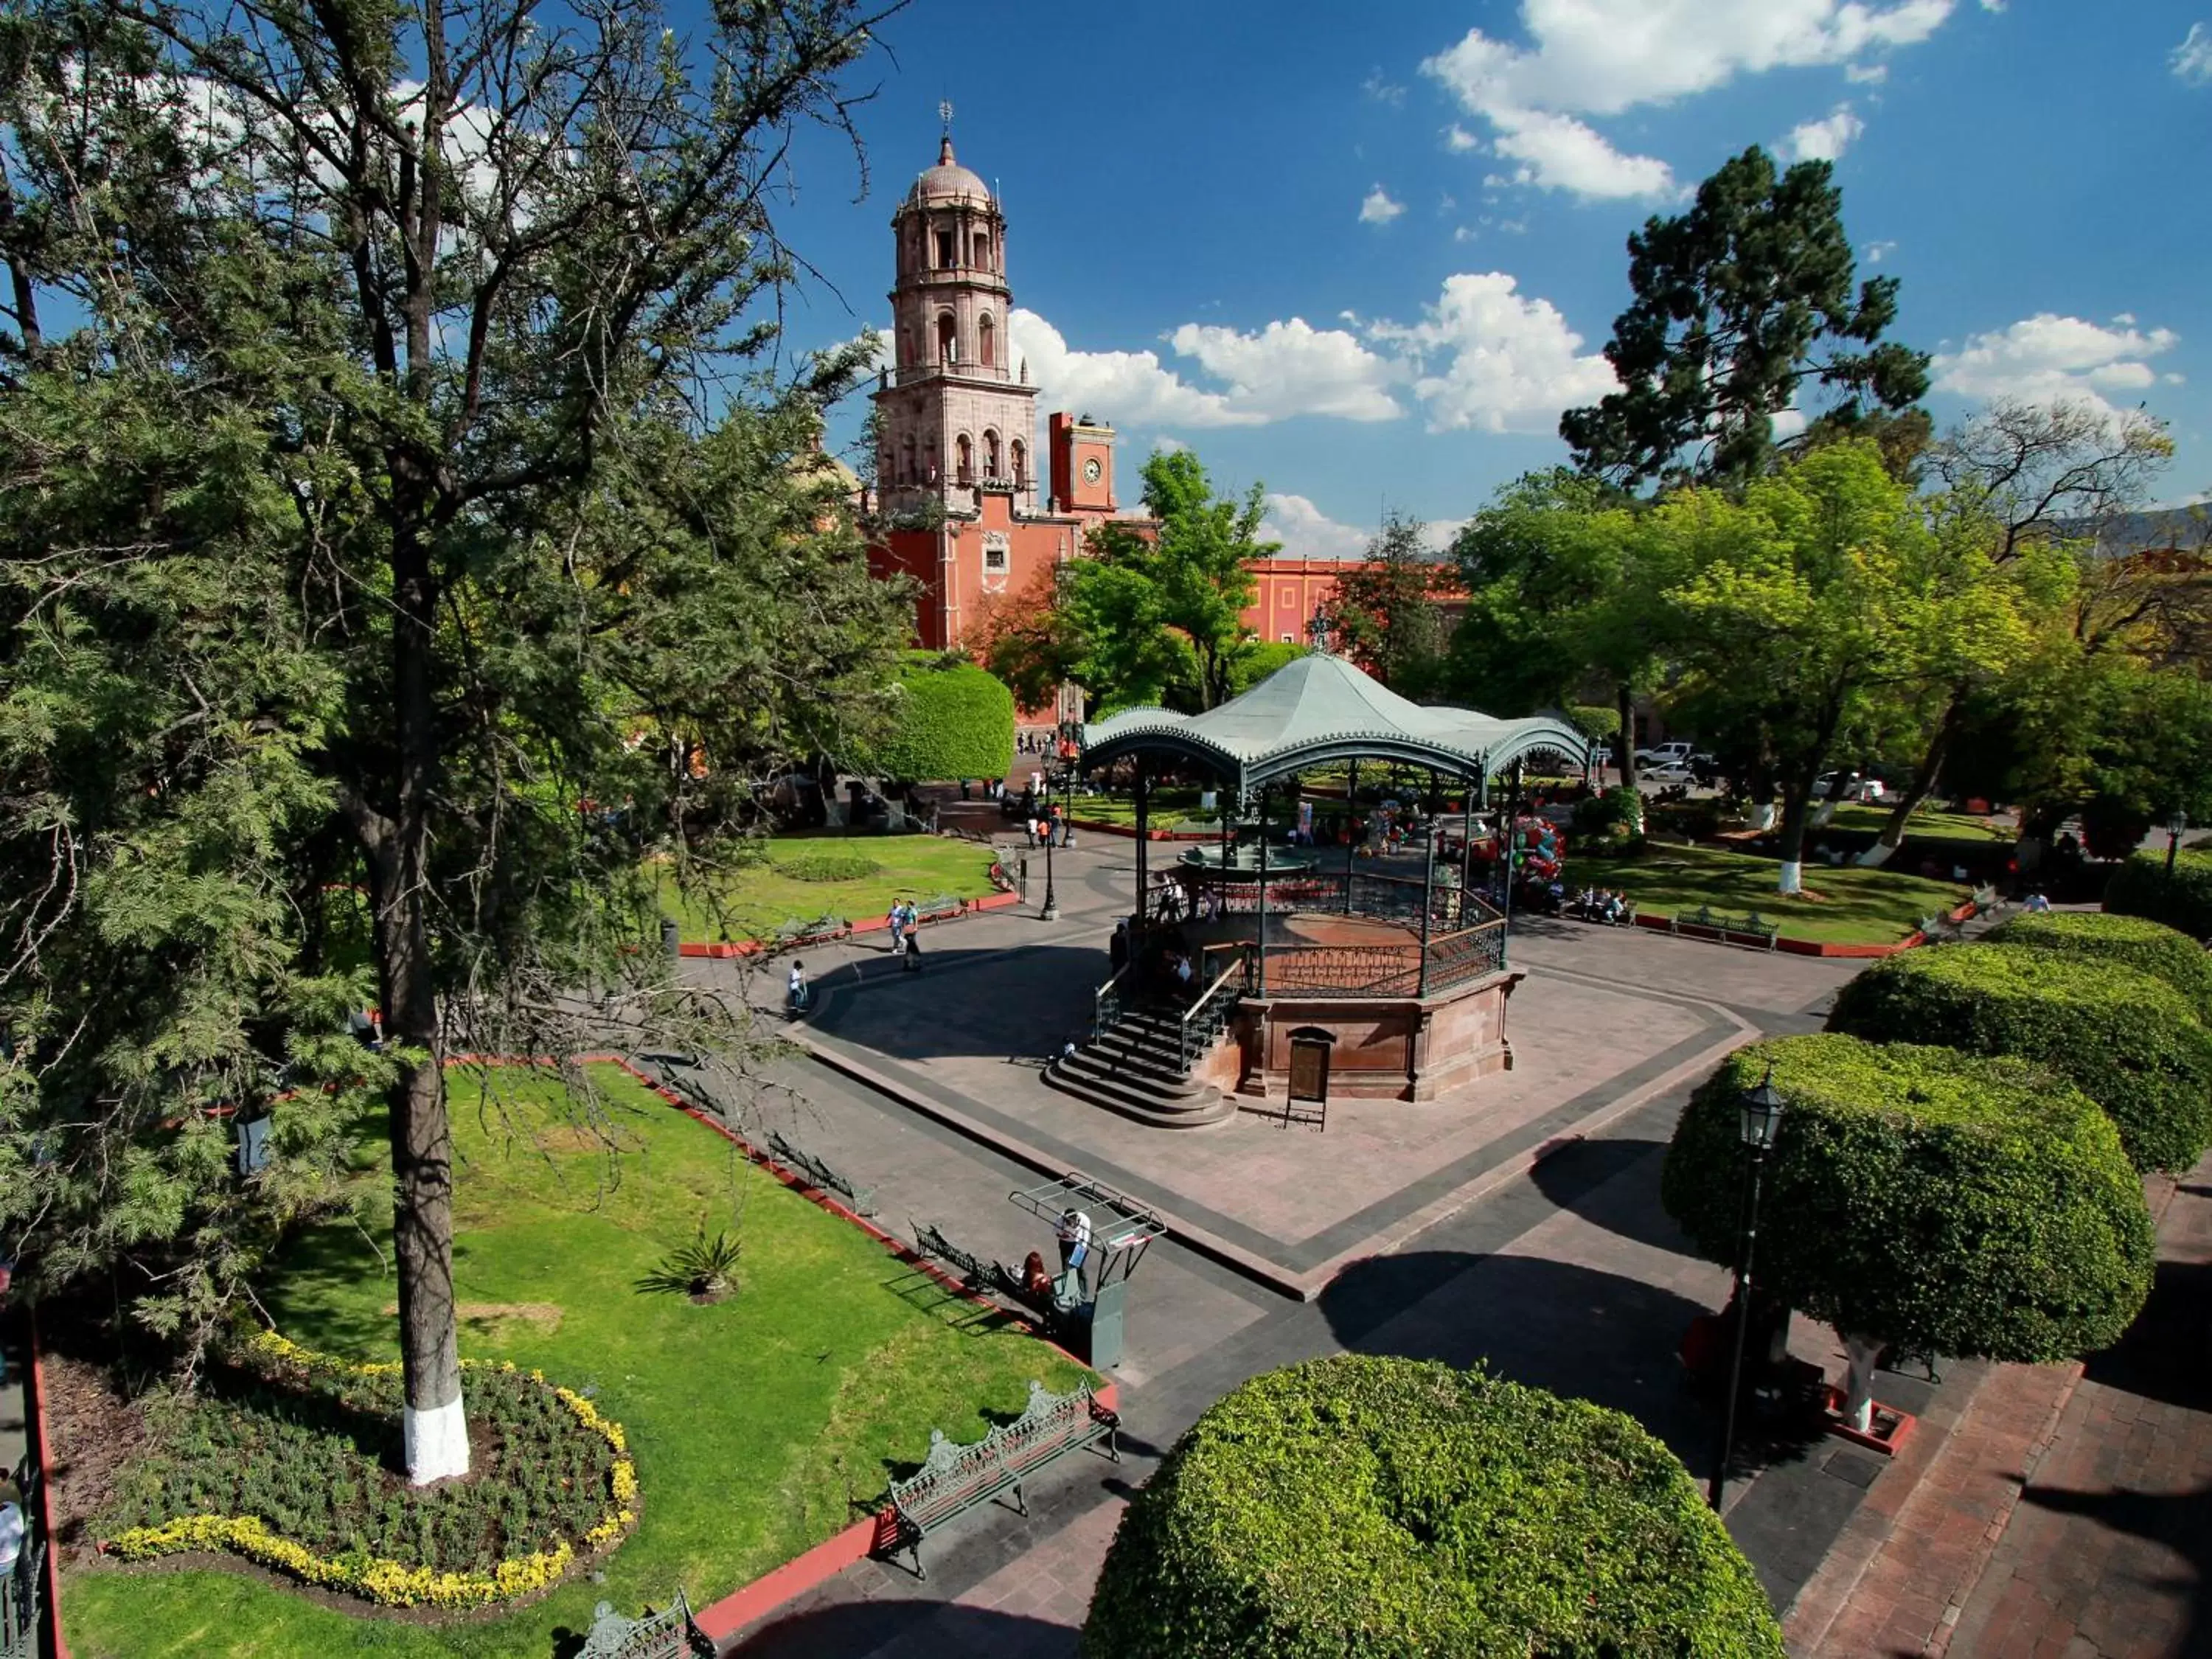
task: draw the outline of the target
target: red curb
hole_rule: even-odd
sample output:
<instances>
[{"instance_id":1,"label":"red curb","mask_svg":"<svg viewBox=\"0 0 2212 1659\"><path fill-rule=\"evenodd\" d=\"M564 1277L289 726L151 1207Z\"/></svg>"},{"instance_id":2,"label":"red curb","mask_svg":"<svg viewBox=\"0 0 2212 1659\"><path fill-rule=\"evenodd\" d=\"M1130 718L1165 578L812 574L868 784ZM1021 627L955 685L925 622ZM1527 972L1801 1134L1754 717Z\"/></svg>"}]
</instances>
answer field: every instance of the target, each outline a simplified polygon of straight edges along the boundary
<instances>
[{"instance_id":1,"label":"red curb","mask_svg":"<svg viewBox=\"0 0 2212 1659\"><path fill-rule=\"evenodd\" d=\"M70 1650L63 1635L58 1588L58 1551L54 1542L52 1487L53 1465L46 1424L46 1395L36 1311L34 1305L29 1310L31 1351L31 1391L33 1401L33 1437L40 1468L40 1499L41 1533L47 1543L44 1565L46 1638L54 1659L70 1659Z\"/></svg>"}]
</instances>

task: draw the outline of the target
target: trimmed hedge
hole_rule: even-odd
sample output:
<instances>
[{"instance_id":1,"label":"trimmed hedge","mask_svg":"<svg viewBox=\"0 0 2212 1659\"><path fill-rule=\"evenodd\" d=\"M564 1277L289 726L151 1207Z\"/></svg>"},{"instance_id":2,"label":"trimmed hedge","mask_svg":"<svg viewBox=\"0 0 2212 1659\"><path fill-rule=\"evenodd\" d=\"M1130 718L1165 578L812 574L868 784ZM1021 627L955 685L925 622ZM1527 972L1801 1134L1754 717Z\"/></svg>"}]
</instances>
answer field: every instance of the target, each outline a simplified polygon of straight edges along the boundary
<instances>
[{"instance_id":1,"label":"trimmed hedge","mask_svg":"<svg viewBox=\"0 0 2212 1659\"><path fill-rule=\"evenodd\" d=\"M1882 1042L1936 1043L1977 1054L2013 1056L2037 1062L2080 1088L2110 1115L2136 1169L2186 1170L2212 1143L2212 1032L2172 987L2120 963L2021 945L1978 943L1895 955L1850 981L1838 996L1828 1029Z\"/></svg>"},{"instance_id":2,"label":"trimmed hedge","mask_svg":"<svg viewBox=\"0 0 2212 1659\"><path fill-rule=\"evenodd\" d=\"M2054 911L2022 915L1988 933L1988 942L2020 945L2115 962L2165 981L2188 1000L2200 1018L2212 1024L2212 952L2185 933L2145 917L2124 915Z\"/></svg>"},{"instance_id":3,"label":"trimmed hedge","mask_svg":"<svg viewBox=\"0 0 2212 1659\"><path fill-rule=\"evenodd\" d=\"M2212 849L2191 849L2179 853L2172 877L2166 872L2164 853L2136 853L2112 877L2104 896L2104 908L2110 913L2146 917L2177 929L2200 941L2212 940Z\"/></svg>"},{"instance_id":4,"label":"trimmed hedge","mask_svg":"<svg viewBox=\"0 0 2212 1659\"><path fill-rule=\"evenodd\" d=\"M1106 1560L1080 1642L1084 1659L1425 1659L1429 1656L1699 1656L1781 1659L1781 1633L1754 1575L1671 1450L1624 1413L1432 1362L1343 1354L1259 1376L1218 1400L1176 1446L1124 1516Z\"/></svg>"},{"instance_id":5,"label":"trimmed hedge","mask_svg":"<svg viewBox=\"0 0 2212 1659\"><path fill-rule=\"evenodd\" d=\"M1741 1141L1739 1097L1771 1066L1773 1085L1789 1103L1766 1170L1755 1267L1758 1282L1790 1304L1844 1331L1921 1352L2044 1364L2106 1347L2132 1322L2148 1292L2154 1259L2154 1235L2141 1189L2111 1121L2087 1097L2025 1062L1910 1044L1876 1045L1834 1033L1777 1039L1738 1050L1696 1091L1678 1125L1662 1170L1662 1202L1707 1259L1732 1265L1740 1247L1747 1155Z\"/></svg>"},{"instance_id":6,"label":"trimmed hedge","mask_svg":"<svg viewBox=\"0 0 2212 1659\"><path fill-rule=\"evenodd\" d=\"M896 704L885 734L860 757L857 769L873 776L905 781L935 781L1003 775L1014 752L1014 708L1012 694L1004 684L970 661L945 653L908 652L896 684Z\"/></svg>"}]
</instances>

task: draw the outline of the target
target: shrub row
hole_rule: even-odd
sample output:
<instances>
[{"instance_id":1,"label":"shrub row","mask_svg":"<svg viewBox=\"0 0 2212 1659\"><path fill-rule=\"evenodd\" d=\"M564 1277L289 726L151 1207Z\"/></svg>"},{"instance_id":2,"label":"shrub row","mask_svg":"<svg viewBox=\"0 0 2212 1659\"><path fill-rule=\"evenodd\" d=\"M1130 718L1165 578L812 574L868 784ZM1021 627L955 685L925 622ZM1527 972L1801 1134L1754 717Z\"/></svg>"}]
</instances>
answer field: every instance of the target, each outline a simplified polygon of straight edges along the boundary
<instances>
[{"instance_id":1,"label":"shrub row","mask_svg":"<svg viewBox=\"0 0 2212 1659\"><path fill-rule=\"evenodd\" d=\"M2161 980L2182 994L2202 1019L2212 1021L2212 952L2185 933L2147 918L2124 915L2056 911L2023 915L1990 932L1988 942L2021 945L2114 962Z\"/></svg>"},{"instance_id":2,"label":"shrub row","mask_svg":"<svg viewBox=\"0 0 2212 1659\"><path fill-rule=\"evenodd\" d=\"M1671 1451L1626 1414L1435 1363L1342 1354L1258 1376L1224 1397L1183 1437L1125 1515L1102 1574L1080 1645L1085 1659L1261 1659L1543 1655L1552 1659L1690 1654L1781 1659L1781 1635L1756 1578Z\"/></svg>"},{"instance_id":3,"label":"shrub row","mask_svg":"<svg viewBox=\"0 0 2212 1659\"><path fill-rule=\"evenodd\" d=\"M1977 944L1896 955L1858 976L1837 997L1829 1029L1881 1042L1941 1044L1970 1053L2030 1059L2080 1089L2110 1115L2136 1169L2186 1170L2212 1141L2212 1035L2187 1000L2169 984L2116 961L2020 944Z\"/></svg>"},{"instance_id":4,"label":"shrub row","mask_svg":"<svg viewBox=\"0 0 2212 1659\"><path fill-rule=\"evenodd\" d=\"M579 1555L611 1546L635 1523L638 1485L623 1430L580 1396L512 1364L465 1362L471 1415L497 1431L499 1464L472 1480L416 1490L392 1472L398 1449L399 1366L350 1364L262 1332L234 1356L235 1374L200 1400L174 1402L154 1414L155 1447L127 1471L100 1528L106 1552L130 1561L200 1548L226 1549L311 1583L389 1605L463 1608L515 1598L557 1583Z\"/></svg>"},{"instance_id":5,"label":"shrub row","mask_svg":"<svg viewBox=\"0 0 2212 1659\"><path fill-rule=\"evenodd\" d=\"M1773 1085L1788 1103L1767 1169L1758 1263L1759 1280L1790 1304L1850 1334L1867 1334L1918 1352L2041 1363L2092 1351L2113 1342L2138 1313L2149 1288L2154 1248L2148 1212L2113 1124L2089 1097L2025 1062L1908 1043L1875 1044L1839 1034L1782 1038L1739 1050L1692 1097L1662 1164L1662 1202L1708 1259L1732 1264L1741 1241L1744 1165L1739 1100L1771 1066Z\"/></svg>"},{"instance_id":6,"label":"shrub row","mask_svg":"<svg viewBox=\"0 0 2212 1659\"><path fill-rule=\"evenodd\" d=\"M2179 853L2169 876L2163 854L2136 853L2111 878L2103 902L2111 913L2144 917L2166 924L2200 941L2212 941L2212 849L2199 848Z\"/></svg>"}]
</instances>

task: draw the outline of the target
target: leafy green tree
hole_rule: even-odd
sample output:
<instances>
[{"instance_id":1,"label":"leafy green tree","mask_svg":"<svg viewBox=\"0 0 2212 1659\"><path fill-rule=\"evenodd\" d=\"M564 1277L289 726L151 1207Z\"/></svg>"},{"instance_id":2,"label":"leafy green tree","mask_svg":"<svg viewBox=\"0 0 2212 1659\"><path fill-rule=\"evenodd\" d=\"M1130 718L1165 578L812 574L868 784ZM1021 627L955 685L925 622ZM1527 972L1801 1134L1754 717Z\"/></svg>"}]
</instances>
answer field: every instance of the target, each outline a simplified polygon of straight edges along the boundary
<instances>
[{"instance_id":1,"label":"leafy green tree","mask_svg":"<svg viewBox=\"0 0 2212 1659\"><path fill-rule=\"evenodd\" d=\"M1824 446L1748 486L1739 501L1712 488L1685 490L1655 509L1655 533L1674 544L1683 578L1664 593L1683 700L1701 709L1700 730L1752 732L1782 796L1780 890L1796 891L1814 784L1844 734L1878 718L1880 703L1902 690L2015 659L2026 647L2026 631L2008 586L1959 524L1932 517L1886 470L1874 445L1859 441Z\"/></svg>"},{"instance_id":2,"label":"leafy green tree","mask_svg":"<svg viewBox=\"0 0 2212 1659\"><path fill-rule=\"evenodd\" d=\"M1741 1095L1767 1075L1787 1104L1767 1166L1758 1249L1759 1276L1780 1302L1834 1326L1849 1340L1854 1358L1851 1405L1863 1421L1874 1355L1887 1343L1914 1352L2037 1364L2090 1353L2115 1341L2138 1313L2149 1291L2155 1243L2140 1188L2111 1122L2090 1099L2033 1066L1929 1047L1822 1034L1777 1039L1736 1050L1694 1094L1677 1125L1661 1172L1661 1201L1706 1259L1731 1265L1741 1248L1745 1171L1739 1112Z\"/></svg>"},{"instance_id":3,"label":"leafy green tree","mask_svg":"<svg viewBox=\"0 0 2212 1659\"><path fill-rule=\"evenodd\" d=\"M1432 684L1446 641L1445 620L1436 598L1445 573L1425 548L1424 524L1394 510L1387 514L1378 534L1370 541L1363 562L1347 567L1336 580L1333 629L1345 652L1382 684L1402 695L1419 697Z\"/></svg>"},{"instance_id":4,"label":"leafy green tree","mask_svg":"<svg viewBox=\"0 0 2212 1659\"><path fill-rule=\"evenodd\" d=\"M848 0L797 0L723 11L687 39L633 0L576 13L511 0L461 10L331 0L307 9L25 3L4 20L11 313L0 419L0 915L9 931L0 1020L12 1036L0 1077L0 1224L46 1283L120 1259L167 1328L204 1335L287 1217L331 1198L349 1096L319 1097L335 1076L337 1010L374 1000L390 1047L361 1069L390 1103L392 1224L410 1474L425 1480L466 1468L452 1277L453 1159L443 1066L454 1051L567 1054L705 1018L646 949L658 911L637 855L657 839L679 863L744 824L751 777L796 754L840 750L890 668L899 599L870 580L836 483L811 465L824 404L853 385L857 350L771 380L772 295L793 273L769 216L795 127L851 128L843 81L877 18ZM275 1115L288 1156L222 1200L220 1109ZM324 918L325 894L357 888L358 957Z\"/></svg>"},{"instance_id":5,"label":"leafy green tree","mask_svg":"<svg viewBox=\"0 0 2212 1659\"><path fill-rule=\"evenodd\" d=\"M1628 240L1632 304L1618 318L1605 352L1623 386L1595 405L1565 411L1559 428L1582 471L1628 486L1695 479L1742 483L1766 468L1773 448L1773 417L1820 388L1834 400L1817 416L1827 427L1846 428L1875 412L1903 410L1928 390L1928 357L1882 337L1897 316L1897 279L1871 278L1854 289L1855 264L1829 161L1802 161L1778 175L1772 158L1756 146L1729 160L1699 186L1693 206L1680 216L1651 218Z\"/></svg>"},{"instance_id":6,"label":"leafy green tree","mask_svg":"<svg viewBox=\"0 0 2212 1659\"><path fill-rule=\"evenodd\" d=\"M1013 753L1015 730L1013 696L1005 684L957 653L910 653L890 690L890 712L882 733L857 755L860 769L881 777L910 782L1002 775Z\"/></svg>"},{"instance_id":7,"label":"leafy green tree","mask_svg":"<svg viewBox=\"0 0 2212 1659\"><path fill-rule=\"evenodd\" d=\"M1658 1652L1781 1659L1782 1635L1756 1577L1671 1450L1626 1413L1433 1362L1346 1353L1265 1373L1223 1396L1178 1443L1124 1515L1103 1569L1080 1641L1084 1659L1408 1659L1433 1655L1543 1655L1571 1659Z\"/></svg>"}]
</instances>

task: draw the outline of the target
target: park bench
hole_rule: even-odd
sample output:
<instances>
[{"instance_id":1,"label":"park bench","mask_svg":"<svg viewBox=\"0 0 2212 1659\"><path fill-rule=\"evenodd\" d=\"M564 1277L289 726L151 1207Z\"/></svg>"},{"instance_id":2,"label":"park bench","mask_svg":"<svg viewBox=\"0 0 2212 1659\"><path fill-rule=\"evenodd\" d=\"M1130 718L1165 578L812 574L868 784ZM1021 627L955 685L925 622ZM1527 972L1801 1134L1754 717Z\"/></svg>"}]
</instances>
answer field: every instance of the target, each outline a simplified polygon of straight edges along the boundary
<instances>
[{"instance_id":1,"label":"park bench","mask_svg":"<svg viewBox=\"0 0 2212 1659\"><path fill-rule=\"evenodd\" d=\"M939 1259L953 1269L968 1288L994 1291L1019 1298L1022 1294L1018 1279L1001 1263L981 1258L952 1243L933 1224L927 1224L917 1233L916 1246L924 1254Z\"/></svg>"},{"instance_id":2,"label":"park bench","mask_svg":"<svg viewBox=\"0 0 2212 1659\"><path fill-rule=\"evenodd\" d=\"M697 1625L680 1588L672 1604L657 1613L648 1610L641 1619L629 1619L617 1613L610 1602L599 1601L576 1659L713 1659L717 1645Z\"/></svg>"},{"instance_id":3,"label":"park bench","mask_svg":"<svg viewBox=\"0 0 2212 1659\"><path fill-rule=\"evenodd\" d=\"M896 1531L889 1547L910 1551L918 1578L927 1577L919 1551L921 1540L930 1533L972 1509L1011 1491L1018 1513L1027 1517L1024 1484L1063 1455L1103 1441L1109 1455L1118 1462L1118 1413L1099 1404L1086 1386L1066 1395L1054 1395L1032 1379L1026 1408L1015 1421L991 1429L981 1441L965 1445L948 1441L940 1430L932 1430L929 1452L920 1470L911 1478L890 1483Z\"/></svg>"},{"instance_id":4,"label":"park bench","mask_svg":"<svg viewBox=\"0 0 2212 1659\"><path fill-rule=\"evenodd\" d=\"M779 1132L771 1130L769 1139L771 1155L779 1162L803 1176L817 1190L836 1193L843 1197L855 1214L872 1217L875 1212L872 1204L873 1187L857 1187L830 1164L788 1142Z\"/></svg>"},{"instance_id":5,"label":"park bench","mask_svg":"<svg viewBox=\"0 0 2212 1659\"><path fill-rule=\"evenodd\" d=\"M1918 928L1924 940L1937 944L1962 942L1965 937L1964 922L1946 913L1936 913L1923 917Z\"/></svg>"},{"instance_id":6,"label":"park bench","mask_svg":"<svg viewBox=\"0 0 2212 1659\"><path fill-rule=\"evenodd\" d=\"M779 927L775 936L775 947L780 950L803 945L823 943L842 936L848 931L843 918L826 914L810 921L787 920Z\"/></svg>"},{"instance_id":7,"label":"park bench","mask_svg":"<svg viewBox=\"0 0 2212 1659\"><path fill-rule=\"evenodd\" d=\"M1779 932L1779 924L1767 920L1753 910L1735 917L1701 904L1695 911L1675 913L1669 920L1669 933L1680 933L1686 927L1717 933L1724 942L1732 935L1757 939L1767 951L1774 950Z\"/></svg>"},{"instance_id":8,"label":"park bench","mask_svg":"<svg viewBox=\"0 0 2212 1659\"><path fill-rule=\"evenodd\" d=\"M939 894L915 904L915 918L918 922L937 921L956 917L963 913L963 901L954 896Z\"/></svg>"}]
</instances>

